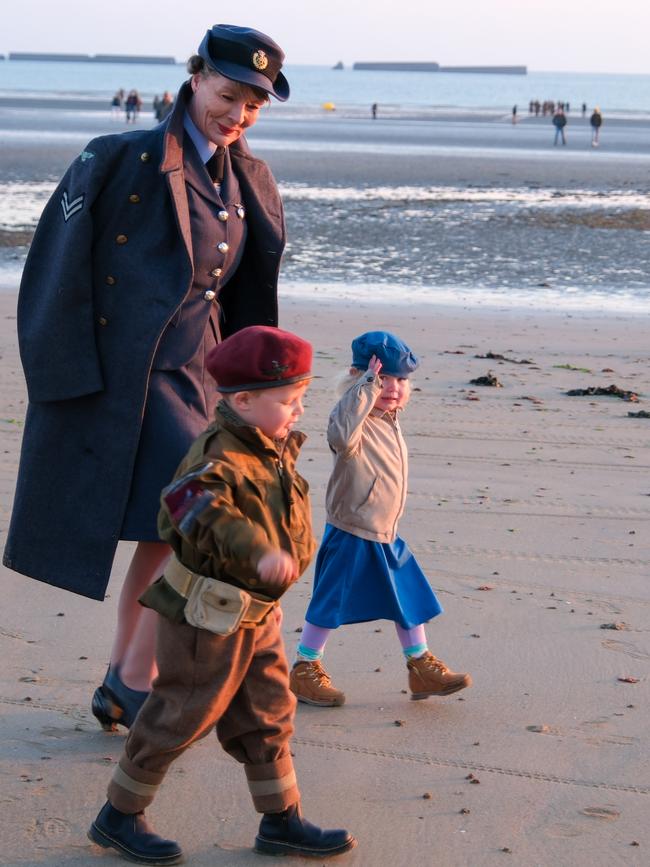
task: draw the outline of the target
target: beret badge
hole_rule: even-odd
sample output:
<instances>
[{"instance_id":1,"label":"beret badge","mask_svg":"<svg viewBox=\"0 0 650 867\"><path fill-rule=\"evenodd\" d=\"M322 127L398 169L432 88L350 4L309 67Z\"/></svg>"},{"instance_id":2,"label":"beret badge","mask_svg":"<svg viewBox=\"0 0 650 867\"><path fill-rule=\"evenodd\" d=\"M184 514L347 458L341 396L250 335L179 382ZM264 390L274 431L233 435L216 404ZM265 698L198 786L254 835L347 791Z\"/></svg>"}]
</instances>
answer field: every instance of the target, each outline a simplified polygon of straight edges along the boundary
<instances>
[{"instance_id":1,"label":"beret badge","mask_svg":"<svg viewBox=\"0 0 650 867\"><path fill-rule=\"evenodd\" d=\"M263 369L262 372L265 376L279 380L283 378L283 374L290 368L288 364L283 365L275 360L271 360L271 368Z\"/></svg>"},{"instance_id":2,"label":"beret badge","mask_svg":"<svg viewBox=\"0 0 650 867\"><path fill-rule=\"evenodd\" d=\"M269 60L266 54L263 50L256 50L252 56L252 61L253 65L257 70L262 71L266 69L269 63Z\"/></svg>"}]
</instances>

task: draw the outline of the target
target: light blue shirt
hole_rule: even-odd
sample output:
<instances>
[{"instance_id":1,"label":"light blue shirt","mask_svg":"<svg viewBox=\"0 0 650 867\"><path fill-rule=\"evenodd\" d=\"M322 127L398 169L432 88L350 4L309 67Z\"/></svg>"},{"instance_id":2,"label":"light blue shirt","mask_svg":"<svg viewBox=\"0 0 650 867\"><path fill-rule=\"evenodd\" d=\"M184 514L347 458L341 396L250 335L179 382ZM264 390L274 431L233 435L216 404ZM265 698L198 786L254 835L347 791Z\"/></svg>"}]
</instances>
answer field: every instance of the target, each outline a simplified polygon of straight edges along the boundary
<instances>
[{"instance_id":1,"label":"light blue shirt","mask_svg":"<svg viewBox=\"0 0 650 867\"><path fill-rule=\"evenodd\" d=\"M217 149L217 145L207 139L204 135L196 126L192 120L187 110L184 115L184 128L192 140L201 159L205 164L211 158Z\"/></svg>"}]
</instances>

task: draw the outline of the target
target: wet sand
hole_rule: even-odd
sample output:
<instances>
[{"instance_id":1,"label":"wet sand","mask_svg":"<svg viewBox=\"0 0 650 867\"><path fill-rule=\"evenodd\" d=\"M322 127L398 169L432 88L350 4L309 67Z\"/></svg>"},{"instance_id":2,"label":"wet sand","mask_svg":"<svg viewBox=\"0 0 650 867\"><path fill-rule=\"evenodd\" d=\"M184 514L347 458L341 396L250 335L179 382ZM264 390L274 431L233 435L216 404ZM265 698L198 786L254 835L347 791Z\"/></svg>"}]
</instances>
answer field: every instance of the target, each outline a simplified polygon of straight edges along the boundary
<instances>
[{"instance_id":1,"label":"wet sand","mask_svg":"<svg viewBox=\"0 0 650 867\"><path fill-rule=\"evenodd\" d=\"M587 120L571 116L567 148L553 147L549 118L525 118L515 127L506 119L488 115L462 118L445 116L431 120L287 116L273 106L249 134L253 151L268 160L284 191L290 243L282 266L285 281L323 288L324 284L376 283L405 295L408 286L506 296L522 290L535 304L541 294L551 305L568 293L647 297L650 258L643 240L650 221L646 200L650 185L650 152L647 120L618 119L604 125L601 148L591 149ZM25 241L34 226L18 224L10 206L18 183L23 197L42 182L54 185L68 165L94 135L125 131L126 124L111 119L108 113L0 107L0 288L14 285L26 253ZM151 117L143 115L136 127L151 126ZM553 200L540 203L539 196L545 193Z\"/></svg>"},{"instance_id":2,"label":"wet sand","mask_svg":"<svg viewBox=\"0 0 650 867\"><path fill-rule=\"evenodd\" d=\"M342 709L299 707L293 748L307 817L322 824L350 827L360 846L339 862L357 865L503 865L646 865L650 843L647 820L650 786L648 740L650 652L649 525L650 420L629 418L628 412L649 408L648 317L528 312L508 309L378 306L356 300L312 303L283 298L281 324L310 338L316 346L315 374L302 427L310 434L300 465L312 487L315 527L321 533L325 486L330 464L323 433L332 398L331 381L348 360L349 339L365 329L387 327L401 335L423 357L412 400L402 420L411 455L409 498L401 527L440 597L446 612L427 628L431 649L454 668L472 672L474 688L446 699L409 702L405 668L391 624L384 622L344 627L330 640L325 663L348 700ZM120 547L106 603L96 604L2 570L2 713L3 808L0 818L4 865L117 865L123 861L92 848L85 837L125 738L100 732L87 706L108 660L117 596L131 546ZM250 850L257 826L241 771L209 737L176 762L150 814L158 831L180 840L192 865L259 865ZM0 294L0 336L3 452L0 494L1 545L5 540L26 400L14 334L15 291ZM286 596L284 630L289 653L294 650L310 590L311 572ZM599 397L567 397L566 390L613 384L640 393L639 403ZM468 381L492 370L503 388L472 386ZM475 358L492 352L526 363Z\"/></svg>"}]
</instances>

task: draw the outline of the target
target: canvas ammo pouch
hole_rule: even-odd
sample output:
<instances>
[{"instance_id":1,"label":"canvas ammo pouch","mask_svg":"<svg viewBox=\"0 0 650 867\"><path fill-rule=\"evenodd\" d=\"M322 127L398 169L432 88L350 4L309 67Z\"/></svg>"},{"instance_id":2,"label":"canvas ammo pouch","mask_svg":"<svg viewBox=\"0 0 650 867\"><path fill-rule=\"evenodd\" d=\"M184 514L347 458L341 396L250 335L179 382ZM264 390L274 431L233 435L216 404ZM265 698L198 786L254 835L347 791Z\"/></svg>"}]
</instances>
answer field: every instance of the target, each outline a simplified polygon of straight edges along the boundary
<instances>
[{"instance_id":1,"label":"canvas ammo pouch","mask_svg":"<svg viewBox=\"0 0 650 867\"><path fill-rule=\"evenodd\" d=\"M164 579L182 596L187 599L184 610L185 620L191 625L221 635L230 635L241 627L253 627L262 622L277 604L274 600L262 600L254 597L246 591L220 580L200 575L185 568L176 557L172 557L164 573Z\"/></svg>"}]
</instances>

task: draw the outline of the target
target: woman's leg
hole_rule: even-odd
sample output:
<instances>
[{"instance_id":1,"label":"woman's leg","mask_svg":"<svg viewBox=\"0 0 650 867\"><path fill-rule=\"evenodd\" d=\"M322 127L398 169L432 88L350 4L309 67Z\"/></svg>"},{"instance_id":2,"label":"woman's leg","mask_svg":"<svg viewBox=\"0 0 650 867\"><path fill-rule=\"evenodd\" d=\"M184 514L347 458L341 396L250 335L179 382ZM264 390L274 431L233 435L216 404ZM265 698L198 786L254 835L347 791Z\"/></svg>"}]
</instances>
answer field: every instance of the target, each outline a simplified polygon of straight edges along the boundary
<instances>
[{"instance_id":1,"label":"woman's leg","mask_svg":"<svg viewBox=\"0 0 650 867\"><path fill-rule=\"evenodd\" d=\"M119 668L120 678L125 685L137 691L150 691L152 679L156 676L155 653L155 635L157 616L155 612L140 605L138 601L140 596L162 573L171 553L171 547L161 542L139 542L137 546L125 578L118 605L117 626L111 654L111 667Z\"/></svg>"}]
</instances>

